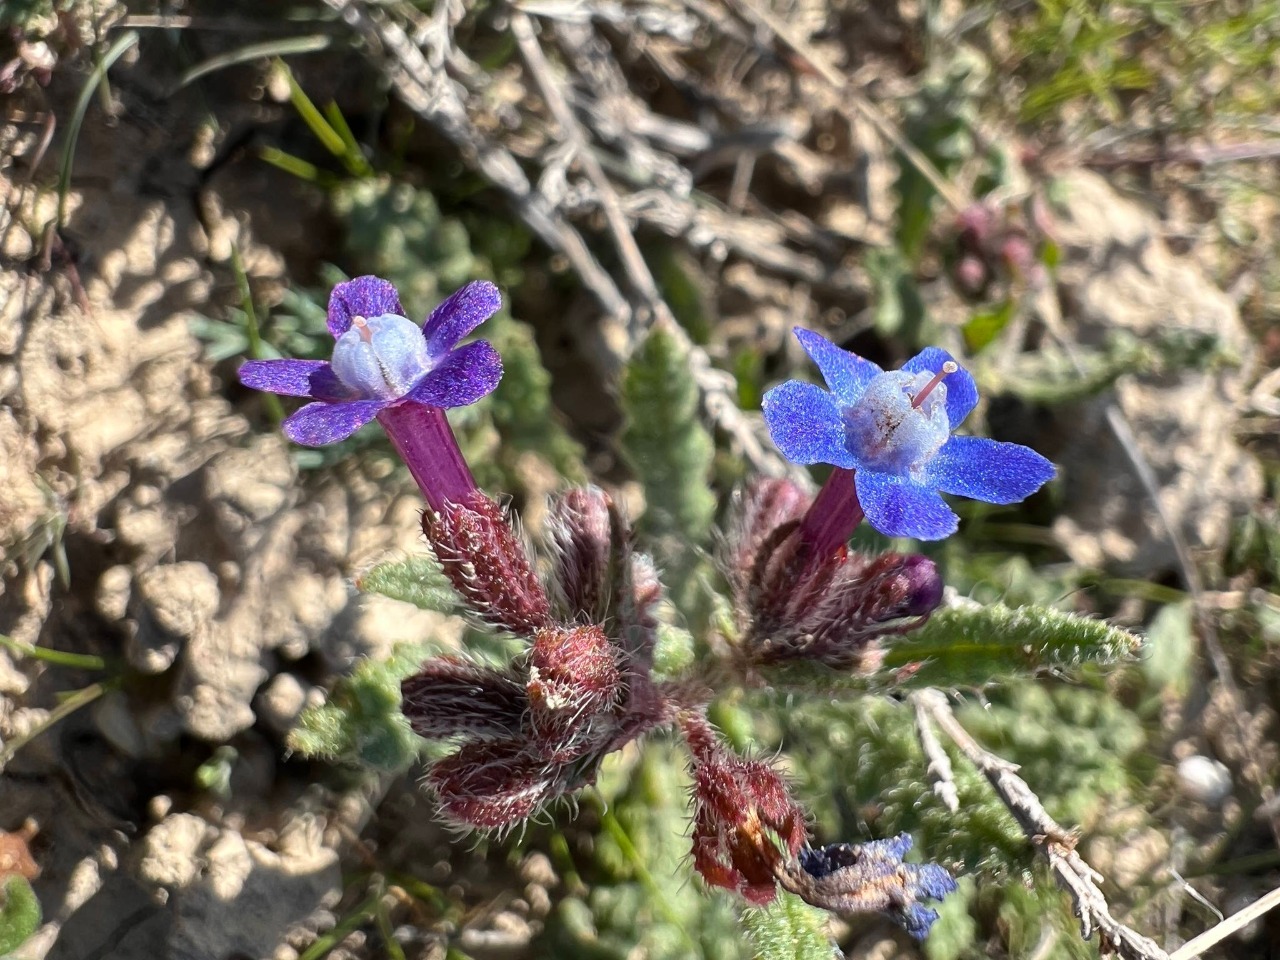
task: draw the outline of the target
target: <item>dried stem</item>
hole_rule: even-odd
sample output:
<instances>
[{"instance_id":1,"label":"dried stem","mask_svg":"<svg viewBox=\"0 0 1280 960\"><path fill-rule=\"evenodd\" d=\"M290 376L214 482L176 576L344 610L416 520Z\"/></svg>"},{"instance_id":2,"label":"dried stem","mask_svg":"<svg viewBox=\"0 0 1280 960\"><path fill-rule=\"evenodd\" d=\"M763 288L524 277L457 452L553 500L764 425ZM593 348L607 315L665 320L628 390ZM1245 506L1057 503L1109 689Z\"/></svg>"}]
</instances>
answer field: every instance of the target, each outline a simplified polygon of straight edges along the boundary
<instances>
[{"instance_id":1,"label":"dried stem","mask_svg":"<svg viewBox=\"0 0 1280 960\"><path fill-rule=\"evenodd\" d=\"M1034 847L1045 856L1054 875L1073 898L1083 937L1087 940L1097 929L1104 948L1108 947L1125 960L1169 960L1169 955L1153 941L1115 919L1098 884L1101 878L1075 850L1076 838L1053 819L1025 781L1017 775L1017 766L987 751L964 728L955 716L944 694L936 690L923 690L911 696L919 714L926 716L941 729L985 776Z\"/></svg>"},{"instance_id":2,"label":"dried stem","mask_svg":"<svg viewBox=\"0 0 1280 960\"><path fill-rule=\"evenodd\" d=\"M954 781L954 772L949 758L938 739L933 724L921 699L913 697L913 706L915 710L917 735L923 752L928 762L926 773L932 782L934 792L951 813L956 813L959 809L958 791Z\"/></svg>"}]
</instances>

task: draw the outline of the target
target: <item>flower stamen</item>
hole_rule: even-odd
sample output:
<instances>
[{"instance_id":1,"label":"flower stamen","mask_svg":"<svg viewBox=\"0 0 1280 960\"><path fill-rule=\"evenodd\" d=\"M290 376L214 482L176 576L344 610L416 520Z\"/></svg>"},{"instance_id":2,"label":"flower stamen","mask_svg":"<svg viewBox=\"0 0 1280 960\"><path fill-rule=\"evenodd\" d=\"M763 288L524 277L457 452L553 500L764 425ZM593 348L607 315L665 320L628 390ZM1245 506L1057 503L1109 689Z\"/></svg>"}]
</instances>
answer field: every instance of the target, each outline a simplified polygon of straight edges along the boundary
<instances>
[{"instance_id":1,"label":"flower stamen","mask_svg":"<svg viewBox=\"0 0 1280 960\"><path fill-rule=\"evenodd\" d=\"M941 368L927 384L913 397L911 405L913 409L919 409L932 391L949 375L958 371L959 367L956 362L949 360L942 364Z\"/></svg>"},{"instance_id":2,"label":"flower stamen","mask_svg":"<svg viewBox=\"0 0 1280 960\"><path fill-rule=\"evenodd\" d=\"M356 316L352 318L352 325L357 329L362 340L366 343L372 343L373 333L368 323L367 319L361 316Z\"/></svg>"}]
</instances>

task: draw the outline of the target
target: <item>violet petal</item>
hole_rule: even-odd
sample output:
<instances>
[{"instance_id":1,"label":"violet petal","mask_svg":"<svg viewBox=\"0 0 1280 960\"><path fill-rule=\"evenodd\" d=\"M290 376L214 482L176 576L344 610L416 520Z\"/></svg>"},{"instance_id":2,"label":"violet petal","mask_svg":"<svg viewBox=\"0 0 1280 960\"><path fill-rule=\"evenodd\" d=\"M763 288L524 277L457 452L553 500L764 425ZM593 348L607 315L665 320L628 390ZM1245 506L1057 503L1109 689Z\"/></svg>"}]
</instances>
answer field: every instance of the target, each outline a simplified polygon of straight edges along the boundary
<instances>
[{"instance_id":1,"label":"violet petal","mask_svg":"<svg viewBox=\"0 0 1280 960\"><path fill-rule=\"evenodd\" d=\"M870 525L885 536L910 537L921 540L940 540L950 535L958 529L958 518L934 489L917 484L896 474L859 471L855 478L857 494Z\"/></svg>"},{"instance_id":2,"label":"violet petal","mask_svg":"<svg viewBox=\"0 0 1280 960\"><path fill-rule=\"evenodd\" d=\"M850 406L856 403L871 380L884 371L878 365L840 347L818 334L801 327L795 327L793 332L809 356L819 368L829 388L842 406Z\"/></svg>"},{"instance_id":3,"label":"violet petal","mask_svg":"<svg viewBox=\"0 0 1280 960\"><path fill-rule=\"evenodd\" d=\"M853 468L857 461L845 446L845 429L840 410L833 395L815 385L794 380L785 382L767 392L763 398L762 409L772 440L787 459L800 464L827 463L838 467Z\"/></svg>"},{"instance_id":4,"label":"violet petal","mask_svg":"<svg viewBox=\"0 0 1280 960\"><path fill-rule=\"evenodd\" d=\"M242 364L238 371L239 382L248 387L286 396L313 397L312 376L318 372L329 368L328 361L291 359L249 360Z\"/></svg>"},{"instance_id":5,"label":"violet petal","mask_svg":"<svg viewBox=\"0 0 1280 960\"><path fill-rule=\"evenodd\" d=\"M382 400L362 400L336 403L317 402L306 405L285 420L282 425L283 432L294 442L306 446L325 446L345 439L374 417L387 403Z\"/></svg>"},{"instance_id":6,"label":"violet petal","mask_svg":"<svg viewBox=\"0 0 1280 960\"><path fill-rule=\"evenodd\" d=\"M374 276L362 276L335 286L328 301L327 327L335 339L349 330L354 316L370 318L388 314L406 315L394 286L390 282Z\"/></svg>"},{"instance_id":7,"label":"violet petal","mask_svg":"<svg viewBox=\"0 0 1280 960\"><path fill-rule=\"evenodd\" d=\"M1009 504L1019 502L1034 493L1054 476L1055 469L1052 463L1040 454L1022 445L977 437L951 437L927 466L928 482L943 492L996 504Z\"/></svg>"},{"instance_id":8,"label":"violet petal","mask_svg":"<svg viewBox=\"0 0 1280 960\"><path fill-rule=\"evenodd\" d=\"M459 289L435 308L423 325L423 334L427 339L429 355L434 359L441 357L449 351L463 338L500 309L501 305L501 293L493 283L486 281L474 281Z\"/></svg>"},{"instance_id":9,"label":"violet petal","mask_svg":"<svg viewBox=\"0 0 1280 960\"><path fill-rule=\"evenodd\" d=\"M503 370L500 354L486 341L477 341L449 353L438 366L431 370L407 396L409 400L438 407L449 408L463 406L473 403L492 392L500 381Z\"/></svg>"}]
</instances>

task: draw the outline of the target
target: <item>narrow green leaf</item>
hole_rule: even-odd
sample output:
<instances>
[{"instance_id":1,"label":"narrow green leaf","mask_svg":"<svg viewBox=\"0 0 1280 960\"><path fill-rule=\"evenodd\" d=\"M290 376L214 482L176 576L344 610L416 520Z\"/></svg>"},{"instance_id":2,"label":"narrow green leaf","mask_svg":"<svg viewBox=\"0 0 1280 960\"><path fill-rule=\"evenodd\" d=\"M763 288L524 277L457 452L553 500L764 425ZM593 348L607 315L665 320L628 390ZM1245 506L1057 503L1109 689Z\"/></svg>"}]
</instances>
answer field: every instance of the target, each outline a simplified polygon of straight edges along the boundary
<instances>
[{"instance_id":1,"label":"narrow green leaf","mask_svg":"<svg viewBox=\"0 0 1280 960\"><path fill-rule=\"evenodd\" d=\"M1015 608L994 604L952 607L937 612L923 628L906 635L889 649L883 666L886 671L902 670L901 683L912 686L982 686L998 680L1095 663L1112 663L1132 659L1142 647L1142 638L1097 620L1044 607L1031 606Z\"/></svg>"},{"instance_id":2,"label":"narrow green leaf","mask_svg":"<svg viewBox=\"0 0 1280 960\"><path fill-rule=\"evenodd\" d=\"M246 45L217 55L201 62L183 73L174 88L175 92L207 74L238 64L269 57L278 57L319 51L328 48L334 39L328 34L315 34L268 41Z\"/></svg>"},{"instance_id":3,"label":"narrow green leaf","mask_svg":"<svg viewBox=\"0 0 1280 960\"><path fill-rule=\"evenodd\" d=\"M41 907L28 881L20 875L14 874L4 880L2 890L3 901L0 905L0 956L6 956L27 941L40 925L42 917Z\"/></svg>"},{"instance_id":4,"label":"narrow green leaf","mask_svg":"<svg viewBox=\"0 0 1280 960\"><path fill-rule=\"evenodd\" d=\"M99 84L105 83L109 69L120 57L140 40L137 31L128 31L120 36L105 53L90 75L77 100L68 128L69 132L61 157L56 218L56 229L60 230L65 223L66 205L78 137L91 99Z\"/></svg>"},{"instance_id":5,"label":"narrow green leaf","mask_svg":"<svg viewBox=\"0 0 1280 960\"><path fill-rule=\"evenodd\" d=\"M743 923L756 950L756 960L830 960L839 955L823 928L826 917L824 912L810 906L793 894L781 893L777 900L765 907L743 911Z\"/></svg>"},{"instance_id":6,"label":"narrow green leaf","mask_svg":"<svg viewBox=\"0 0 1280 960\"><path fill-rule=\"evenodd\" d=\"M426 553L400 561L389 561L378 565L356 581L361 592L373 593L412 604L421 609L450 614L458 610L458 598L437 560Z\"/></svg>"}]
</instances>

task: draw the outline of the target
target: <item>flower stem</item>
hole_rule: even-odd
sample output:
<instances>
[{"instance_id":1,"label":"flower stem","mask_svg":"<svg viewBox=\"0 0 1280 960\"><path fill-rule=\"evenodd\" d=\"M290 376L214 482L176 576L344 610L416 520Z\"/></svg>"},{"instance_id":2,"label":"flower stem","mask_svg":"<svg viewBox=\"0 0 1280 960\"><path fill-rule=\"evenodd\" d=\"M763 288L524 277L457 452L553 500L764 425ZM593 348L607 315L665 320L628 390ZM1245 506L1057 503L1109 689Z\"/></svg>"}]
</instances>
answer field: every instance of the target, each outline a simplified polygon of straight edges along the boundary
<instances>
[{"instance_id":1,"label":"flower stem","mask_svg":"<svg viewBox=\"0 0 1280 960\"><path fill-rule=\"evenodd\" d=\"M864 513L857 497L854 470L835 467L800 522L800 537L817 554L827 554L844 545L864 518Z\"/></svg>"},{"instance_id":2,"label":"flower stem","mask_svg":"<svg viewBox=\"0 0 1280 960\"><path fill-rule=\"evenodd\" d=\"M467 494L478 489L442 408L415 403L404 403L385 408L377 414L377 418L416 481L432 510L438 513L445 503L462 503Z\"/></svg>"}]
</instances>

